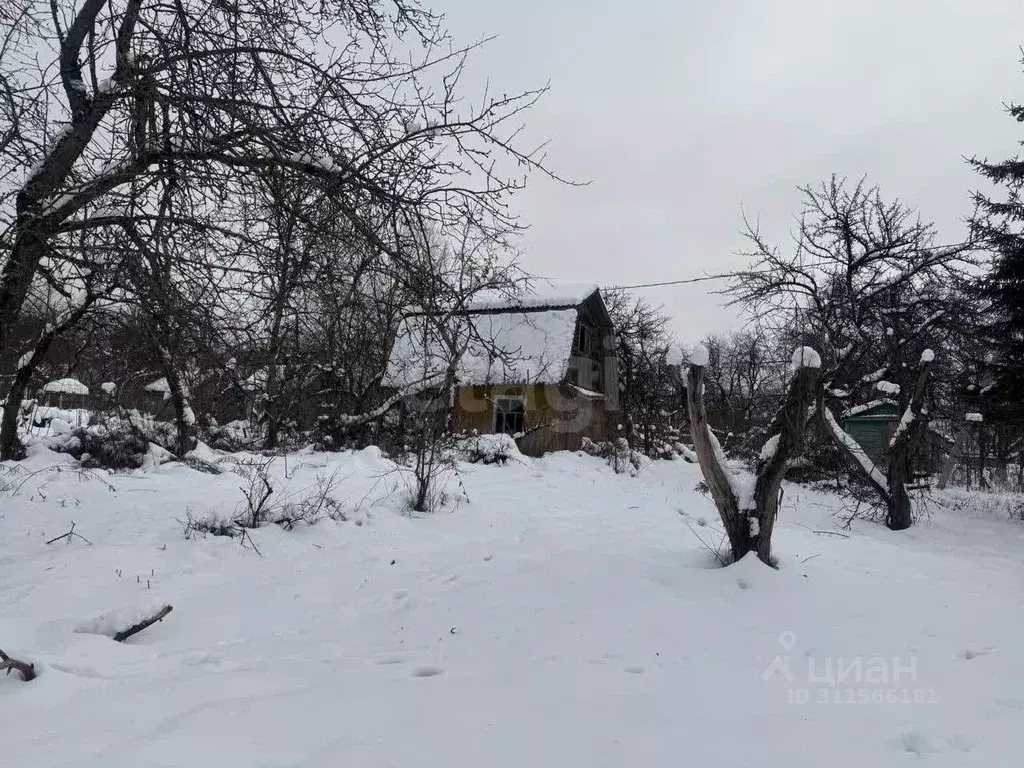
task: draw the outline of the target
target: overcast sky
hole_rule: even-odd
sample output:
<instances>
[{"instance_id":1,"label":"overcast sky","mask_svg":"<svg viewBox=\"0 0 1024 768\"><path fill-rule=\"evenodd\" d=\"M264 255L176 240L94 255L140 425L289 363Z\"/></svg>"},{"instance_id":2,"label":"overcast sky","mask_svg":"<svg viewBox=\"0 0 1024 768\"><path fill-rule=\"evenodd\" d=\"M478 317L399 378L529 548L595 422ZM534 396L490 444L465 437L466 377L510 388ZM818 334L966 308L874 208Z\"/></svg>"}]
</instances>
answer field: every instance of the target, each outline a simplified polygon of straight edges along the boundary
<instances>
[{"instance_id":1,"label":"overcast sky","mask_svg":"<svg viewBox=\"0 0 1024 768\"><path fill-rule=\"evenodd\" d=\"M499 37L475 58L474 77L488 76L496 89L510 91L551 81L551 92L526 118L533 135L551 138L550 159L559 172L592 182L587 188L568 188L537 178L517 202L528 225L523 263L532 272L556 279L618 285L685 278L738 267L742 210L761 218L763 228L778 241L786 238L799 203L798 184L825 179L832 173L865 176L936 222L943 242L959 238L970 206L968 192L980 183L962 159L973 154L1002 158L1016 152L1024 131L1005 114L1003 102L1024 99L1020 46L1024 43L1024 4L1019 0L653 0L629 3L588 0L432 0L460 42L494 33ZM705 284L643 291L676 316L676 331L684 342L743 323Z\"/></svg>"}]
</instances>

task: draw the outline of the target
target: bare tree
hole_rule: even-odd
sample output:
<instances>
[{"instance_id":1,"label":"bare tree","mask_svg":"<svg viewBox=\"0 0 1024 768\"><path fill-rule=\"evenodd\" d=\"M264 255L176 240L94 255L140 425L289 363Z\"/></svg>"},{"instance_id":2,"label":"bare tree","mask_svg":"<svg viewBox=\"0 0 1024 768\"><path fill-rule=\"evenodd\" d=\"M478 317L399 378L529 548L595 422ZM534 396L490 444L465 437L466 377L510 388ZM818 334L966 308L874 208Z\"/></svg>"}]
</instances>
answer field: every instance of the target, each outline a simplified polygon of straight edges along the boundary
<instances>
[{"instance_id":1,"label":"bare tree","mask_svg":"<svg viewBox=\"0 0 1024 768\"><path fill-rule=\"evenodd\" d=\"M439 480L455 466L451 450L452 412L460 379L460 365L472 347L478 354L482 347L493 360L514 361L517 350L500 348L476 327L474 316L467 312L473 300L485 292L492 294L507 293L516 289L518 273L516 267L500 257L492 237L480 237L475 228L467 227L456 240L441 239L421 221L421 227L411 232L410 252L415 251L421 277L410 288L418 311L408 319L406 330L419 336L412 347L418 353L408 361L412 367L403 374L411 378L404 388L415 395L404 399L411 420L410 441L413 483L411 506L414 511L428 511L436 502Z\"/></svg>"},{"instance_id":2,"label":"bare tree","mask_svg":"<svg viewBox=\"0 0 1024 768\"><path fill-rule=\"evenodd\" d=\"M789 357L783 350L789 341L781 341L773 330L754 324L751 328L726 334L708 336L702 343L708 354L708 364L705 371L705 397L711 426L722 436L726 449L739 450L744 455L756 454L764 441L776 404L787 386Z\"/></svg>"},{"instance_id":3,"label":"bare tree","mask_svg":"<svg viewBox=\"0 0 1024 768\"><path fill-rule=\"evenodd\" d=\"M818 187L804 187L804 210L800 213L792 251L784 253L767 242L756 227L747 225L752 267L736 275L728 290L735 302L743 304L759 319L773 319L784 336L820 347L825 361L817 396L818 424L874 489L887 512L887 524L896 531L912 525L911 504L906 490L912 457L929 419L926 404L933 353L950 334L960 310L957 289L972 253L972 243L941 247L936 245L934 228L901 202L885 200L878 189L834 177ZM832 410L879 399L880 394L901 404L904 415L888 449L888 466L884 472L841 427Z\"/></svg>"},{"instance_id":4,"label":"bare tree","mask_svg":"<svg viewBox=\"0 0 1024 768\"><path fill-rule=\"evenodd\" d=\"M220 235L211 258L235 251L247 235L237 227L237 201L265 174L289 170L330 194L337 211L362 238L401 264L402 248L381 224L412 215L427 218L444 231L472 216L481 228L504 231L517 225L507 206L508 196L523 186L523 169L545 171L541 149L520 149L513 120L544 91L486 97L474 107L461 102L461 79L469 55L479 44L455 48L436 16L410 0L331 1L291 0L225 3L215 0L152 3L147 0L31 0L11 10L0 43L0 172L0 350L5 348L44 260L65 261L73 233L84 230L145 229L143 225L159 217L166 227L199 226ZM15 437L6 418L0 434L0 456L9 456ZM188 203L162 209L169 190ZM6 405L17 407L17 394Z\"/></svg>"},{"instance_id":5,"label":"bare tree","mask_svg":"<svg viewBox=\"0 0 1024 768\"><path fill-rule=\"evenodd\" d=\"M603 293L615 330L616 353L621 389L619 401L624 421L624 436L648 457L660 457L673 452L680 428L685 426L685 398L674 380L666 358L675 341L669 330L670 319L661 308L652 306L643 299L620 290Z\"/></svg>"}]
</instances>

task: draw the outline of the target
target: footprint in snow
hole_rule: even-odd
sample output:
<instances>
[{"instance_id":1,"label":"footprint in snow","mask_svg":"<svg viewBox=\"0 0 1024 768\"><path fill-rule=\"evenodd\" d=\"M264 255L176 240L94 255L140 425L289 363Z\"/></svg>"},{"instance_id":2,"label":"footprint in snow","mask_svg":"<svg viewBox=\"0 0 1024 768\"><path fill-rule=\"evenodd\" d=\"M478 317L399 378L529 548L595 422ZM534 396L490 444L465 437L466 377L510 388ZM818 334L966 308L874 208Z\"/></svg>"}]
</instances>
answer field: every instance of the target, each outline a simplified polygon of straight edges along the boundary
<instances>
[{"instance_id":1,"label":"footprint in snow","mask_svg":"<svg viewBox=\"0 0 1024 768\"><path fill-rule=\"evenodd\" d=\"M940 751L938 744L926 734L918 728L910 728L903 732L896 741L897 746L902 751L920 756L936 753Z\"/></svg>"},{"instance_id":2,"label":"footprint in snow","mask_svg":"<svg viewBox=\"0 0 1024 768\"><path fill-rule=\"evenodd\" d=\"M1002 708L1020 711L1024 711L1024 699L1013 697L999 697L994 700L996 705Z\"/></svg>"},{"instance_id":3,"label":"footprint in snow","mask_svg":"<svg viewBox=\"0 0 1024 768\"><path fill-rule=\"evenodd\" d=\"M980 656L986 655L992 652L995 648L989 647L981 649L967 649L956 655L965 660L972 660Z\"/></svg>"},{"instance_id":4,"label":"footprint in snow","mask_svg":"<svg viewBox=\"0 0 1024 768\"><path fill-rule=\"evenodd\" d=\"M970 752L975 748L976 742L973 738L966 734L962 733L956 733L946 739L946 743L953 749L962 752Z\"/></svg>"},{"instance_id":5,"label":"footprint in snow","mask_svg":"<svg viewBox=\"0 0 1024 768\"><path fill-rule=\"evenodd\" d=\"M625 673L636 675L641 675L645 673L645 669L640 666L629 666L624 669Z\"/></svg>"},{"instance_id":6,"label":"footprint in snow","mask_svg":"<svg viewBox=\"0 0 1024 768\"><path fill-rule=\"evenodd\" d=\"M441 668L432 666L423 666L415 669L412 673L412 677L423 678L433 677L441 675L443 671Z\"/></svg>"},{"instance_id":7,"label":"footprint in snow","mask_svg":"<svg viewBox=\"0 0 1024 768\"><path fill-rule=\"evenodd\" d=\"M62 663L52 663L48 666L54 670L72 676L87 679L113 679L111 677L101 674L94 666ZM41 671L37 666L37 674Z\"/></svg>"}]
</instances>

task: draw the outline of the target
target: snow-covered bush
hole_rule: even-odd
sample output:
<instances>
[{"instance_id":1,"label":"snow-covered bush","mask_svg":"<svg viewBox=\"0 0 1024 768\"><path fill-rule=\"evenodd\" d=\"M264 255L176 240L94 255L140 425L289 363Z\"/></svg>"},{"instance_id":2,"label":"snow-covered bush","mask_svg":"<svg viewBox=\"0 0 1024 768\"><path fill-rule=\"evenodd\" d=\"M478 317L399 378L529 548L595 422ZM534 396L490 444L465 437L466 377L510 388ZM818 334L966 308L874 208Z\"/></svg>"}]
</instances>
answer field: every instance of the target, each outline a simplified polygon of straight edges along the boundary
<instances>
[{"instance_id":1,"label":"snow-covered bush","mask_svg":"<svg viewBox=\"0 0 1024 768\"><path fill-rule=\"evenodd\" d=\"M51 448L58 452L70 454L81 462L83 467L97 467L111 469L136 469L142 466L150 443L138 428L130 426L122 430L110 431L98 426L91 427L76 427L65 433L58 433L51 442Z\"/></svg>"},{"instance_id":2,"label":"snow-covered bush","mask_svg":"<svg viewBox=\"0 0 1024 768\"><path fill-rule=\"evenodd\" d=\"M239 463L231 469L246 479L247 483L240 487L244 499L230 516L216 510L198 518L189 510L182 524L186 540L198 535L208 535L246 538L248 530L275 524L289 531L298 525L313 525L325 518L337 521L347 521L348 517L343 506L334 495L340 480L338 472L328 475L318 475L311 486L289 491L286 482L280 483L274 479L270 472L274 459L264 461Z\"/></svg>"},{"instance_id":3,"label":"snow-covered bush","mask_svg":"<svg viewBox=\"0 0 1024 768\"><path fill-rule=\"evenodd\" d=\"M516 443L512 436L505 434L470 435L456 444L456 451L459 459L468 463L505 465L509 460L521 460L522 456Z\"/></svg>"},{"instance_id":4,"label":"snow-covered bush","mask_svg":"<svg viewBox=\"0 0 1024 768\"><path fill-rule=\"evenodd\" d=\"M203 431L203 441L212 448L228 452L235 452L253 447L260 440L262 433L247 421L241 420L235 420L222 425L211 419Z\"/></svg>"},{"instance_id":5,"label":"snow-covered bush","mask_svg":"<svg viewBox=\"0 0 1024 768\"><path fill-rule=\"evenodd\" d=\"M191 509L187 509L185 521L179 520L182 526L184 538L188 540L208 535L229 537L233 538L241 534L241 529L232 519L212 513L202 516L195 516Z\"/></svg>"},{"instance_id":6,"label":"snow-covered bush","mask_svg":"<svg viewBox=\"0 0 1024 768\"><path fill-rule=\"evenodd\" d=\"M642 453L631 448L626 438L622 437L612 441L595 442L585 436L582 440L581 450L589 455L605 459L608 464L618 474L627 473L635 477L642 469L645 459Z\"/></svg>"},{"instance_id":7,"label":"snow-covered bush","mask_svg":"<svg viewBox=\"0 0 1024 768\"><path fill-rule=\"evenodd\" d=\"M82 467L113 469L137 469L144 466L151 443L165 449L173 443L173 426L152 420L111 417L100 422L86 426L70 428L68 431L56 434L51 438L50 447L55 451L71 455L82 463Z\"/></svg>"}]
</instances>

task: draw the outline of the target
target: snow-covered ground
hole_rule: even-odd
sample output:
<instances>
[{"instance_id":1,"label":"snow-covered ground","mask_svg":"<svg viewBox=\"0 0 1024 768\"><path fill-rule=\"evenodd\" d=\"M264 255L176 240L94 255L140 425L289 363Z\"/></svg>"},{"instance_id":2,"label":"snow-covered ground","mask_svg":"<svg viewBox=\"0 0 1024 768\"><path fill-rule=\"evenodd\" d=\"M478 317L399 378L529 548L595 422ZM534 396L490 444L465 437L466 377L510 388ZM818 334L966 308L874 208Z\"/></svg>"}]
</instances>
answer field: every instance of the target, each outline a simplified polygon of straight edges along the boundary
<instances>
[{"instance_id":1,"label":"snow-covered ground","mask_svg":"<svg viewBox=\"0 0 1024 768\"><path fill-rule=\"evenodd\" d=\"M252 532L252 545L227 538L184 539L179 519L236 512L245 480L233 471L215 476L174 464L126 476L42 469L69 459L37 448L15 476L8 466L0 509L0 649L36 663L41 675L31 683L0 676L3 768L157 766L435 767L760 766L858 768L885 766L1015 766L1021 763L1017 738L1024 726L1023 528L999 517L937 507L930 521L901 534L864 522L840 536L831 517L839 499L788 485L776 537L779 572L750 561L719 569L693 532L711 541L716 517L710 500L693 491L698 470L680 461L651 464L636 477L612 474L599 459L567 454L468 469L440 513L407 517L392 465L375 450L335 455L306 453L275 462L278 496L302 497L320 477L336 476L335 495L349 518L286 531L274 526ZM175 607L166 620L119 644L108 635L163 602ZM73 520L81 538L46 541L69 530Z\"/></svg>"}]
</instances>

